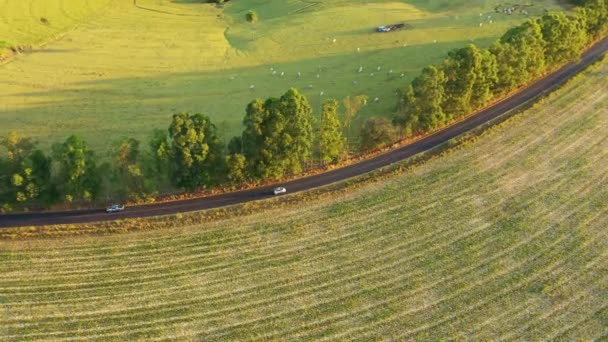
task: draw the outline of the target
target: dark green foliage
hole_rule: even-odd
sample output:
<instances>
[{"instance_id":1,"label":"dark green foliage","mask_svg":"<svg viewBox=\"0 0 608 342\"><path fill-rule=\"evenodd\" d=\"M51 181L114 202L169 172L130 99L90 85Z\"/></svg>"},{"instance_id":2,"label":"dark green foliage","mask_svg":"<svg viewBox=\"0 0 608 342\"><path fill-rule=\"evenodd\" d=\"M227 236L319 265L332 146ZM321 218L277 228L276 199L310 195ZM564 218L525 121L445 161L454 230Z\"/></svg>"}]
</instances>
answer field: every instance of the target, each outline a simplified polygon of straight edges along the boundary
<instances>
[{"instance_id":1,"label":"dark green foliage","mask_svg":"<svg viewBox=\"0 0 608 342\"><path fill-rule=\"evenodd\" d=\"M397 112L393 118L393 124L401 128L400 136L404 137L409 137L418 134L420 130L419 117L419 113L416 107L416 100L412 86L410 83L401 93Z\"/></svg>"},{"instance_id":2,"label":"dark green foliage","mask_svg":"<svg viewBox=\"0 0 608 342\"><path fill-rule=\"evenodd\" d=\"M11 211L12 209L13 196L11 196L10 192L10 174L11 174L9 162L4 157L0 156L0 213Z\"/></svg>"},{"instance_id":3,"label":"dark green foliage","mask_svg":"<svg viewBox=\"0 0 608 342\"><path fill-rule=\"evenodd\" d=\"M153 131L151 139L149 143L150 153L153 161L152 168L155 172L163 174L168 174L170 169L171 153L170 143L168 139L168 133L164 130L157 129Z\"/></svg>"},{"instance_id":4,"label":"dark green foliage","mask_svg":"<svg viewBox=\"0 0 608 342\"><path fill-rule=\"evenodd\" d=\"M16 132L10 132L8 136L0 141L0 146L4 147L6 151L6 157L8 161L14 164L18 164L25 160L35 147L35 143L28 137L23 136Z\"/></svg>"},{"instance_id":5,"label":"dark green foliage","mask_svg":"<svg viewBox=\"0 0 608 342\"><path fill-rule=\"evenodd\" d=\"M232 185L236 185L241 184L245 182L247 178L247 168L246 157L242 154L237 153L226 156L226 175L228 182Z\"/></svg>"},{"instance_id":6,"label":"dark green foliage","mask_svg":"<svg viewBox=\"0 0 608 342\"><path fill-rule=\"evenodd\" d=\"M72 134L63 144L57 144L53 146L53 159L57 166L57 173L55 177L55 181L60 193L67 202L71 202L77 200L83 200L89 202L95 199L99 192L102 180L101 175L97 167L93 151L89 150L84 140Z\"/></svg>"},{"instance_id":7,"label":"dark green foliage","mask_svg":"<svg viewBox=\"0 0 608 342\"><path fill-rule=\"evenodd\" d=\"M469 46L449 52L447 57L442 64L442 68L446 76L445 93L445 98L442 106L448 120L460 117L469 113L476 109L485 105L489 101L492 96L492 89L498 80L498 67L496 63L496 58L486 50L482 50L472 44L467 45Z\"/></svg>"},{"instance_id":8,"label":"dark green foliage","mask_svg":"<svg viewBox=\"0 0 608 342\"><path fill-rule=\"evenodd\" d=\"M229 154L233 154L242 153L243 151L243 146L242 137L238 136L240 137L233 137L228 144L228 152Z\"/></svg>"},{"instance_id":9,"label":"dark green foliage","mask_svg":"<svg viewBox=\"0 0 608 342\"><path fill-rule=\"evenodd\" d=\"M38 204L43 205L51 203L54 199L55 194L54 187L51 181L52 159L46 155L43 151L36 149L25 159L21 166L21 175L25 181L22 186L20 192L25 195L26 201L34 201L38 200ZM20 197L18 193L17 198Z\"/></svg>"},{"instance_id":10,"label":"dark green foliage","mask_svg":"<svg viewBox=\"0 0 608 342\"><path fill-rule=\"evenodd\" d=\"M146 170L144 162L144 158L140 150L140 141L131 138L122 140L114 149L112 165L112 178L111 187L112 198L120 201L129 200L139 202L144 200L149 194L154 192L156 183L155 178L150 175L150 170Z\"/></svg>"},{"instance_id":11,"label":"dark green foliage","mask_svg":"<svg viewBox=\"0 0 608 342\"><path fill-rule=\"evenodd\" d=\"M523 24L510 30L497 42L490 49L496 58L498 66L498 82L496 88L497 93L504 93L516 88L541 75L545 70L545 43L543 39L540 24L536 21L529 20Z\"/></svg>"},{"instance_id":12,"label":"dark green foliage","mask_svg":"<svg viewBox=\"0 0 608 342\"><path fill-rule=\"evenodd\" d=\"M0 146L4 147L7 156L0 158L0 202L4 210L8 210L16 204L23 207L27 203L36 203L41 206L47 204L52 200L53 190L51 182L51 160L41 150L35 149L35 145L30 138L24 137L12 131L6 138L0 140Z\"/></svg>"},{"instance_id":13,"label":"dark green foliage","mask_svg":"<svg viewBox=\"0 0 608 342\"><path fill-rule=\"evenodd\" d=\"M422 74L413 80L412 85L414 99L413 104L414 109L418 114L418 118L420 129L425 130L431 130L439 127L445 124L447 119L442 107L445 96L445 92L444 88L446 83L446 78L443 71L434 66L430 66L423 69Z\"/></svg>"},{"instance_id":14,"label":"dark green foliage","mask_svg":"<svg viewBox=\"0 0 608 342\"><path fill-rule=\"evenodd\" d=\"M486 105L494 96L508 93L542 75L549 68L577 58L590 40L608 33L608 0L573 0L572 2L585 7L575 9L575 16L567 16L562 13L547 13L539 20L529 20L522 24L509 30L486 51L471 45L450 52L439 68L432 66L425 68L420 75L402 90L393 123L400 128L401 135L406 137L422 133L439 127L454 119L467 114Z\"/></svg>"},{"instance_id":15,"label":"dark green foliage","mask_svg":"<svg viewBox=\"0 0 608 342\"><path fill-rule=\"evenodd\" d=\"M345 139L342 134L341 128L341 124L338 117L338 111L339 105L337 101L332 99L323 103L321 117L318 132L318 151L321 161L325 163L331 163L339 161L345 146Z\"/></svg>"},{"instance_id":16,"label":"dark green foliage","mask_svg":"<svg viewBox=\"0 0 608 342\"><path fill-rule=\"evenodd\" d=\"M394 142L397 138L397 133L395 128L387 118L383 117L372 117L367 119L361 130L361 147L363 151L383 147Z\"/></svg>"},{"instance_id":17,"label":"dark green foliage","mask_svg":"<svg viewBox=\"0 0 608 342\"><path fill-rule=\"evenodd\" d=\"M250 11L248 11L246 15L246 20L251 23L256 23L258 20L258 16L256 12L252 10Z\"/></svg>"},{"instance_id":18,"label":"dark green foliage","mask_svg":"<svg viewBox=\"0 0 608 342\"><path fill-rule=\"evenodd\" d=\"M237 144L237 141L240 141L241 149L247 157L252 165L261 161L262 157L260 150L264 142L266 136L273 132L269 128L270 122L265 104L261 99L255 99L246 106L246 114L243 120L244 128L241 140L236 140L232 145L234 149ZM231 151L231 153L238 152L236 151Z\"/></svg>"},{"instance_id":19,"label":"dark green foliage","mask_svg":"<svg viewBox=\"0 0 608 342\"><path fill-rule=\"evenodd\" d=\"M483 49L485 50L480 50L480 59L475 80L473 83L472 91L470 100L470 104L473 109L478 109L488 104L493 96L493 90L498 81L498 67L495 56L490 51Z\"/></svg>"},{"instance_id":20,"label":"dark green foliage","mask_svg":"<svg viewBox=\"0 0 608 342\"><path fill-rule=\"evenodd\" d=\"M563 13L549 13L543 16L540 20L541 30L543 38L546 43L545 53L546 57L546 61L548 65L557 65L577 58L583 49L588 39L585 29L585 25L583 21L579 20L579 17L568 17Z\"/></svg>"},{"instance_id":21,"label":"dark green foliage","mask_svg":"<svg viewBox=\"0 0 608 342\"><path fill-rule=\"evenodd\" d=\"M312 123L312 111L308 100L293 87L283 95L280 99L270 98L264 102L259 99L254 100L247 106L246 115L244 121L245 129L242 136L243 153L246 157L251 174L257 179L278 179L287 174L301 173L304 163L310 160L313 140Z\"/></svg>"},{"instance_id":22,"label":"dark green foliage","mask_svg":"<svg viewBox=\"0 0 608 342\"><path fill-rule=\"evenodd\" d=\"M589 37L596 39L608 33L608 0L583 0L584 4L583 8L578 9L579 17L583 22Z\"/></svg>"},{"instance_id":23,"label":"dark green foliage","mask_svg":"<svg viewBox=\"0 0 608 342\"><path fill-rule=\"evenodd\" d=\"M423 69L422 73L412 81L411 85L402 92L398 112L393 119L393 123L401 128L401 135L406 137L417 133L434 129L443 125L448 121L443 109L445 105L445 88L447 80L444 71L434 66L430 66Z\"/></svg>"},{"instance_id":24,"label":"dark green foliage","mask_svg":"<svg viewBox=\"0 0 608 342\"><path fill-rule=\"evenodd\" d=\"M497 41L490 47L490 51L496 60L498 68L497 72L498 76L498 80L492 90L495 93L499 94L506 93L513 89L515 89L522 78L524 71L515 69L520 66L518 51L516 47Z\"/></svg>"},{"instance_id":25,"label":"dark green foliage","mask_svg":"<svg viewBox=\"0 0 608 342\"><path fill-rule=\"evenodd\" d=\"M279 101L271 98L264 102L260 99L257 99L248 104L246 111L246 115L243 122L245 127L242 137L243 152L247 159L250 171L255 178L265 178L269 176L273 178L277 178L283 175L284 169L281 162L282 158L279 154L281 151L282 133L284 129L285 120L282 114L277 111L271 111L268 107L277 106L273 104Z\"/></svg>"},{"instance_id":26,"label":"dark green foliage","mask_svg":"<svg viewBox=\"0 0 608 342\"><path fill-rule=\"evenodd\" d=\"M189 190L216 184L223 165L223 145L215 127L207 116L200 114L179 113L174 115L169 129L170 151L167 158L170 160L172 180L175 186ZM160 156L167 155L163 150L163 144L158 136L156 143L159 147L157 154L161 160Z\"/></svg>"},{"instance_id":27,"label":"dark green foliage","mask_svg":"<svg viewBox=\"0 0 608 342\"><path fill-rule=\"evenodd\" d=\"M152 178L154 183L153 188L157 190L168 189L166 190L171 190L170 180L169 182L171 166L171 152L170 143L168 137L168 132L165 130L155 129L152 133L148 146L148 150L143 153L142 160L148 178Z\"/></svg>"},{"instance_id":28,"label":"dark green foliage","mask_svg":"<svg viewBox=\"0 0 608 342\"><path fill-rule=\"evenodd\" d=\"M465 115L471 111L473 107L472 105L473 91L474 86L481 86L477 81L483 79L483 71L482 62L483 58L481 50L474 45L470 44L463 48L454 50L449 52L441 67L446 77L444 101L442 105L443 110L446 114L448 120Z\"/></svg>"},{"instance_id":29,"label":"dark green foliage","mask_svg":"<svg viewBox=\"0 0 608 342\"><path fill-rule=\"evenodd\" d=\"M298 173L302 171L303 164L309 161L311 157L314 136L312 124L313 122L312 109L306 97L293 87L285 93L280 99L279 107L274 109L282 112L286 120L284 140L284 151L286 158L287 173L294 174Z\"/></svg>"}]
</instances>

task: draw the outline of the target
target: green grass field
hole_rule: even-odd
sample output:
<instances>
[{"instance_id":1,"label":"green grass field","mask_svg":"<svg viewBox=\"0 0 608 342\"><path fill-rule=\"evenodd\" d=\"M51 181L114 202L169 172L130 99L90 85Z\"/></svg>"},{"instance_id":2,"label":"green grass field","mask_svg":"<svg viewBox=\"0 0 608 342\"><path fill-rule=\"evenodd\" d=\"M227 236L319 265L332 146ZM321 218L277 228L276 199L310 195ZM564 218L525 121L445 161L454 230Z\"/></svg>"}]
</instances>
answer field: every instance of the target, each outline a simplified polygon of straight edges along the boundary
<instances>
[{"instance_id":1,"label":"green grass field","mask_svg":"<svg viewBox=\"0 0 608 342\"><path fill-rule=\"evenodd\" d=\"M3 0L0 14L0 41L2 46L37 45L61 36L44 47L21 55L0 67L0 137L15 129L35 137L46 147L74 133L85 137L97 151L106 152L110 143L126 136L145 139L154 128L166 128L173 113L179 111L203 112L210 116L227 137L239 134L246 104L256 97L279 96L292 86L300 88L309 98L317 111L323 99L363 94L380 100L365 107L354 127L369 115L391 115L396 102L395 90L403 86L426 65L440 61L448 50L465 45L471 39L483 47L526 18L520 14L510 16L494 13L494 8L511 2L497 1L394 1L384 0L368 1L342 0L320 1L274 0L231 1L223 10L193 1L137 0L138 8L129 0ZM385 34L372 33L375 26L406 21L413 29ZM540 15L546 9L561 9L557 0L542 0L528 8L531 15ZM258 11L260 21L253 25L246 22L245 13L251 9ZM43 16L49 23L40 22Z\"/></svg>"},{"instance_id":2,"label":"green grass field","mask_svg":"<svg viewBox=\"0 0 608 342\"><path fill-rule=\"evenodd\" d=\"M0 50L13 46L34 46L46 43L60 35L75 28L82 22L91 18L94 13L99 12L113 0L61 0L45 1L39 0L17 1L4 0L0 2L2 10L0 24Z\"/></svg>"},{"instance_id":3,"label":"green grass field","mask_svg":"<svg viewBox=\"0 0 608 342\"><path fill-rule=\"evenodd\" d=\"M175 219L176 228L116 235L0 242L0 340L54 339L123 340L197 339L208 340L368 340L379 338L402 340L470 339L475 340L592 340L608 336L608 116L608 62L604 62L538 105L459 150L402 173L355 186L303 204L290 204L244 216L186 225Z\"/></svg>"}]
</instances>

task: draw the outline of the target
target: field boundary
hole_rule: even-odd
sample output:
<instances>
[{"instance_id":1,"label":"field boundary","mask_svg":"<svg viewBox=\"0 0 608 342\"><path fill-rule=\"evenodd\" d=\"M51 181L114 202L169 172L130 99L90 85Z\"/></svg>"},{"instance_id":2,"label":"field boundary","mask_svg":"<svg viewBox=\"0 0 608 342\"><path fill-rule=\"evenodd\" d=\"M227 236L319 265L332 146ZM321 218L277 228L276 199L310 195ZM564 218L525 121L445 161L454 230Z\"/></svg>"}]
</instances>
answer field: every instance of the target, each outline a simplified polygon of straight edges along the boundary
<instances>
[{"instance_id":1,"label":"field boundary","mask_svg":"<svg viewBox=\"0 0 608 342\"><path fill-rule=\"evenodd\" d=\"M144 212L145 215L123 218L109 217L105 214L102 219L95 221L90 220L80 223L90 223L74 225L73 222L55 223L39 226L28 224L5 226L0 231L0 239L53 238L72 235L100 235L176 227L181 221L190 224L202 220L206 222L254 213L260 210L298 204L324 197L372 182L376 182L396 174L409 171L430 161L442 157L467 146L485 135L502 129L530 108L542 102L542 99L552 96L588 71L606 59L604 55L586 64L586 67L570 77L562 78L558 86L541 92L531 99L512 108L502 114L485 121L465 132L419 153L359 175L296 193L286 197L275 198L265 195L266 200L253 200L265 198L255 198L233 204L228 204L194 210L177 210L172 213L156 215ZM198 198L179 202L199 202L204 199ZM92 211L70 213L81 213L86 218ZM4 216L17 217L24 217L23 213ZM47 215L59 214L55 219L61 219L61 213L48 213ZM163 203L169 205L176 202ZM4 222L0 222L1 228Z\"/></svg>"},{"instance_id":2,"label":"field boundary","mask_svg":"<svg viewBox=\"0 0 608 342\"><path fill-rule=\"evenodd\" d=\"M305 11L312 7L320 5L323 2L317 1L311 1L301 0L301 2L308 4L308 5L293 11L287 13L290 14L288 15L300 13Z\"/></svg>"},{"instance_id":3,"label":"field boundary","mask_svg":"<svg viewBox=\"0 0 608 342\"><path fill-rule=\"evenodd\" d=\"M197 211L147 217L142 219L134 218L96 222L81 225L65 224L42 226L19 227L0 229L0 240L14 240L36 238L53 239L69 236L122 234L131 232L167 229L194 224L198 222L213 222L252 214L260 211L301 205L339 194L366 185L381 182L386 179L412 170L429 162L446 156L467 147L487 135L495 134L508 127L510 123L519 120L528 110L541 103L546 98L556 96L585 72L591 71L604 60L600 59L591 64L582 72L567 80L557 88L552 91L541 94L531 101L526 102L502 115L486 122L457 137L411 157L364 174L307 191L298 192L289 196L249 202Z\"/></svg>"},{"instance_id":4,"label":"field boundary","mask_svg":"<svg viewBox=\"0 0 608 342\"><path fill-rule=\"evenodd\" d=\"M137 0L133 0L133 5L137 8L144 10L150 11L163 14L179 16L186 17L203 17L203 15L191 14L177 13L161 10L156 9L142 6L137 3Z\"/></svg>"},{"instance_id":5,"label":"field boundary","mask_svg":"<svg viewBox=\"0 0 608 342\"><path fill-rule=\"evenodd\" d=\"M447 128L391 144L391 149L377 150L372 153L356 156L343 164L327 170L321 168L280 180L284 184L288 185L290 192L302 191L325 185L359 175L399 161L432 148L440 144L516 107L520 104L531 100L557 85L589 64L588 57L595 58L606 50L606 46L595 48L607 40L602 40L583 54L583 62L569 63L554 73L549 73L515 92L504 97L499 97L494 104L476 113L472 113L462 120L450 123ZM159 210L163 211L157 214L172 214L177 210L188 211L233 204L268 197L271 181L267 181L243 191L232 193L227 193L228 189L216 188L210 191L193 193L170 197L159 197L154 200L158 203L147 205L133 205L126 217L153 216L149 211ZM89 219L94 220L93 216L97 216L103 202L84 204L81 211L75 210L79 204L63 209L68 211L44 212L31 211L33 213L1 215L2 221L8 220L14 217L21 219L25 217L30 218L40 215L36 224L49 224L43 221L51 216L55 218L67 214L71 217L91 214ZM123 218L122 212L121 215L98 217L98 219L106 219ZM215 203L210 206L194 203L198 201L207 201ZM125 8L132 8L129 1ZM224 195L214 196L221 192L226 192ZM133 4L138 5L137 0L133 0ZM136 15L137 9L130 12ZM221 202L223 200L228 200L228 203ZM152 7L157 5L150 3Z\"/></svg>"},{"instance_id":6,"label":"field boundary","mask_svg":"<svg viewBox=\"0 0 608 342\"><path fill-rule=\"evenodd\" d=\"M608 38L605 38L586 51L579 63L571 63L535 82L525 89L466 119L405 146L382 153L374 157L346 166L329 171L280 183L292 192L300 192L342 181L379 169L427 151L465 133L513 110L553 90L594 62L600 59L608 49ZM271 197L274 186L270 185L256 188L206 197L200 197L176 201L134 206L123 212L109 216L101 209L76 210L60 212L47 212L12 214L1 215L0 227L10 227L80 223L116 220L130 218L157 216L222 207Z\"/></svg>"}]
</instances>

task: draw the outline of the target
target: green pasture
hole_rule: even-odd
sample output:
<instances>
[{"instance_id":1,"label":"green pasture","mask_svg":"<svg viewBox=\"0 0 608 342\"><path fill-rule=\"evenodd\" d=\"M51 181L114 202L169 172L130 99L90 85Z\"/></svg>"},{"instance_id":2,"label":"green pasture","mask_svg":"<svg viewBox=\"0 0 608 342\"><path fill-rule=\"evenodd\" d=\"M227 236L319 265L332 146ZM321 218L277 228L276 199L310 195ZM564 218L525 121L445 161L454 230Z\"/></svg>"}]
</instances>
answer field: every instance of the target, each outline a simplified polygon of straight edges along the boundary
<instances>
[{"instance_id":1,"label":"green pasture","mask_svg":"<svg viewBox=\"0 0 608 342\"><path fill-rule=\"evenodd\" d=\"M0 4L0 56L11 47L27 47L40 45L49 42L54 38L68 31L75 29L81 22L90 20L92 16L110 4L113 0L53 0L49 1L41 0L14 1L8 0L2 0Z\"/></svg>"},{"instance_id":2,"label":"green pasture","mask_svg":"<svg viewBox=\"0 0 608 342\"><path fill-rule=\"evenodd\" d=\"M210 115L226 137L239 134L246 104L256 97L278 96L291 87L298 87L307 95L317 111L324 99L366 94L373 100L362 112L354 127L369 115L391 115L396 102L395 90L405 85L426 65L440 60L448 50L466 45L470 40L485 47L509 28L526 19L522 14L507 15L495 12L496 7L512 3L497 1L348 1L344 0L316 1L272 0L230 1L223 9L195 1L137 0L137 7L129 0L94 0L82 1L36 0L6 1L0 14L0 40L2 45L9 46L42 43L54 37L61 37L44 46L22 54L0 66L0 136L17 129L36 138L46 147L72 134L82 135L97 151L106 152L110 143L125 136L145 139L154 128L167 128L172 113L180 111L201 112ZM528 9L530 15L541 15L544 10L561 9L557 0L534 1ZM372 32L376 26L399 22L410 24L412 29L383 34ZM261 19L255 24L246 23L245 14L254 9ZM41 23L40 17L47 18L48 24Z\"/></svg>"},{"instance_id":3,"label":"green pasture","mask_svg":"<svg viewBox=\"0 0 608 342\"><path fill-rule=\"evenodd\" d=\"M0 340L300 340L323 341L350 340L600 340L608 335L608 131L608 63L604 63L535 107L458 150L410 170L294 204L282 204L280 199L266 210L218 220L201 220L197 213L164 219L175 227L115 235L0 242ZM155 224L140 220L142 228Z\"/></svg>"}]
</instances>

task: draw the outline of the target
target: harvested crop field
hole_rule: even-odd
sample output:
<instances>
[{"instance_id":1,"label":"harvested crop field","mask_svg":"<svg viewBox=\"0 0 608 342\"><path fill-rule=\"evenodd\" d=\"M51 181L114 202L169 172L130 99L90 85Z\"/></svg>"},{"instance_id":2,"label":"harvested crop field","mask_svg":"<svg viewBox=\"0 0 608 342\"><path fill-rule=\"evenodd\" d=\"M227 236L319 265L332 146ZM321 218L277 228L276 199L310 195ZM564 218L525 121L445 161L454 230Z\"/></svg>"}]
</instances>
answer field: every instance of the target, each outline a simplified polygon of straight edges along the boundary
<instances>
[{"instance_id":1,"label":"harvested crop field","mask_svg":"<svg viewBox=\"0 0 608 342\"><path fill-rule=\"evenodd\" d=\"M117 339L200 339L211 340L260 339L295 339L320 340L390 338L395 339L510 339L531 340L544 339L589 340L608 336L608 113L608 62L604 62L539 104L461 149L405 172L297 205L286 205L254 214L181 226L177 217L175 228L118 235L0 242L0 301L2 308L0 339L100 340Z\"/></svg>"}]
</instances>

